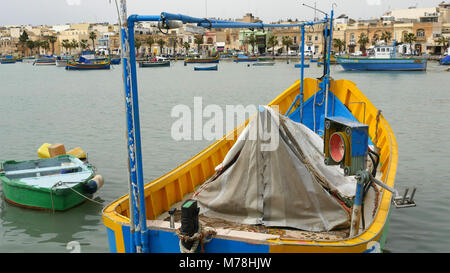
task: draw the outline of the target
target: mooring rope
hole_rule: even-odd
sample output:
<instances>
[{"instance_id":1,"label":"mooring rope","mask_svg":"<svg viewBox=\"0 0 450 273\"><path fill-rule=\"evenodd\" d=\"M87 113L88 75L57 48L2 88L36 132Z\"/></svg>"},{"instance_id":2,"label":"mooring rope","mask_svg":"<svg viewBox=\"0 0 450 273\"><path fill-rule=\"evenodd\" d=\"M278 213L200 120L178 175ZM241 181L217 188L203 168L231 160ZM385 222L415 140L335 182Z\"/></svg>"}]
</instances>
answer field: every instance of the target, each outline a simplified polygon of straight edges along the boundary
<instances>
[{"instance_id":1,"label":"mooring rope","mask_svg":"<svg viewBox=\"0 0 450 273\"><path fill-rule=\"evenodd\" d=\"M71 187L65 184L69 184L82 183L80 182L64 182L60 181L56 183L51 187L50 192L52 205L52 209L53 213L55 212L54 208L53 191L54 188L60 186L65 186L79 195L88 200L92 202L100 205L103 206L103 203L99 202L88 197L77 191Z\"/></svg>"}]
</instances>

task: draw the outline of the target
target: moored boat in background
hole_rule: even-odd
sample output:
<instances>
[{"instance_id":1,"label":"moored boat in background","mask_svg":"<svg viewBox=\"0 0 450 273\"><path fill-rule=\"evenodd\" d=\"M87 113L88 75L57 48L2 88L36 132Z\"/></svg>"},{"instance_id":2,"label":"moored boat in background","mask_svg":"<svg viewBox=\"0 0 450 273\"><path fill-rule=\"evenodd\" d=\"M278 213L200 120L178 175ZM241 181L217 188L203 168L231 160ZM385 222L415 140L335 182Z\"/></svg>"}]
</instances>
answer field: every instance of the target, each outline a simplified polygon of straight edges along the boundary
<instances>
[{"instance_id":1,"label":"moored boat in background","mask_svg":"<svg viewBox=\"0 0 450 273\"><path fill-rule=\"evenodd\" d=\"M185 64L194 63L219 63L220 60L219 56L214 56L216 57L204 58L186 58L184 61Z\"/></svg>"},{"instance_id":2,"label":"moored boat in background","mask_svg":"<svg viewBox=\"0 0 450 273\"><path fill-rule=\"evenodd\" d=\"M65 67L66 70L99 70L110 69L110 60L108 59L100 61L92 61L87 59L83 57L80 57L77 61L73 60L68 62L67 63Z\"/></svg>"},{"instance_id":3,"label":"moored boat in background","mask_svg":"<svg viewBox=\"0 0 450 273\"><path fill-rule=\"evenodd\" d=\"M216 66L202 67L194 67L194 71L217 71L218 69L218 65L214 65Z\"/></svg>"}]
</instances>

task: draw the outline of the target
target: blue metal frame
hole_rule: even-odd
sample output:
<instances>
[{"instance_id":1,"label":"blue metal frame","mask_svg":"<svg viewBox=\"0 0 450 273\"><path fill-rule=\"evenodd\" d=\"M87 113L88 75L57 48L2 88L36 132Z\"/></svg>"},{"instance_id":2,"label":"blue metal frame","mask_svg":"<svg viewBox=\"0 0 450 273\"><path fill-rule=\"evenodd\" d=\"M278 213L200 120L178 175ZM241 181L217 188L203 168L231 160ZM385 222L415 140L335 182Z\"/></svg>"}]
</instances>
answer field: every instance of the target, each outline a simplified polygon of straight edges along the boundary
<instances>
[{"instance_id":1,"label":"blue metal frame","mask_svg":"<svg viewBox=\"0 0 450 273\"><path fill-rule=\"evenodd\" d=\"M121 0L121 6L122 13L121 32L122 54L124 75L123 76L125 91L126 117L127 125L127 137L129 156L130 202L130 251L133 252L150 252L150 246L149 242L150 234L146 224L146 216L143 175L140 126L136 66L134 32L134 27L136 22L143 21L165 22L168 20L177 20L186 23L197 23L197 26L208 28L263 28L302 27L302 58L301 81L301 89L300 94L295 100L289 111L299 98L303 105L304 49L304 27L310 25L325 24L329 22L327 15L324 20L297 24L278 24L246 23L234 22L192 17L179 14L173 14L164 12L160 15L154 16L132 15L126 18L126 0Z\"/></svg>"}]
</instances>

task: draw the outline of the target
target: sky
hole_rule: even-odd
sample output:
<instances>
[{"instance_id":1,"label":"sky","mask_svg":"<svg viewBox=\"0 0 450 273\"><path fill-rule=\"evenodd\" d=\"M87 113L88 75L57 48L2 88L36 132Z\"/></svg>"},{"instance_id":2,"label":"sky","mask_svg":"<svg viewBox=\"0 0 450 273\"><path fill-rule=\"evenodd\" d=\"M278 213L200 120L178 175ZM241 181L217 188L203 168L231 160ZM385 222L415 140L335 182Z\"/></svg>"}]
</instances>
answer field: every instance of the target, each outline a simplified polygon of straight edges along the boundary
<instances>
[{"instance_id":1,"label":"sky","mask_svg":"<svg viewBox=\"0 0 450 273\"><path fill-rule=\"evenodd\" d=\"M416 6L420 8L435 7L443 0L225 0L162 0L158 1L148 0L127 0L128 15L135 14L157 15L164 11L166 12L186 14L195 17L211 17L227 19L241 18L245 13L251 13L266 23L288 19L313 20L315 11L302 5L303 3L312 6L316 3L317 9L329 12L333 3L336 3L335 15L345 14L354 19L366 19L379 17L391 9L405 9L411 6ZM49 25L86 22L102 22L117 23L117 11L113 0L2 0L0 12L0 25Z\"/></svg>"}]
</instances>

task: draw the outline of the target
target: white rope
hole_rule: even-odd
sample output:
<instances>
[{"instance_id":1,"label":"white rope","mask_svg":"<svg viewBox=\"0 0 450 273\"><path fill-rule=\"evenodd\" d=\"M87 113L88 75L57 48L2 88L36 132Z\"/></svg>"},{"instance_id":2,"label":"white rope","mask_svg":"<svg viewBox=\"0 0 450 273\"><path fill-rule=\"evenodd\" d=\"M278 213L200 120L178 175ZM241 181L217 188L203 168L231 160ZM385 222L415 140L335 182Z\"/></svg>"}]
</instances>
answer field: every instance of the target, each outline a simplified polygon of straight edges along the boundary
<instances>
[{"instance_id":1,"label":"white rope","mask_svg":"<svg viewBox=\"0 0 450 273\"><path fill-rule=\"evenodd\" d=\"M196 233L191 236L181 235L180 230L179 228L176 232L177 236L180 238L179 245L181 254L182 253L194 253L196 252L199 245L200 243L202 247L202 253L203 251L203 245L209 242L213 239L208 237L216 234L216 231L214 229L208 228L203 229L201 223L199 223L198 229ZM183 246L183 242L187 242L190 241L195 241L191 248L189 249Z\"/></svg>"},{"instance_id":2,"label":"white rope","mask_svg":"<svg viewBox=\"0 0 450 273\"><path fill-rule=\"evenodd\" d=\"M56 187L61 186L65 186L79 195L88 200L95 203L103 206L103 203L99 202L88 197L77 191L71 187L65 184L69 184L80 183L82 182L64 182L60 181L56 183L51 187L50 191L52 206L53 215L55 211L54 207L53 192L53 188Z\"/></svg>"}]
</instances>

